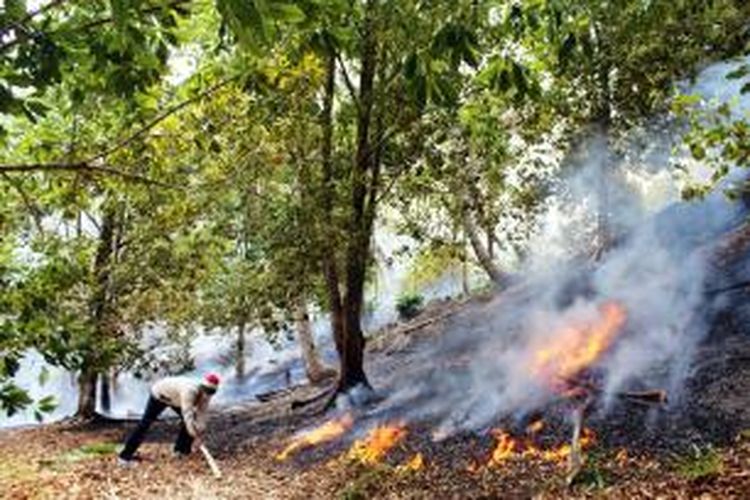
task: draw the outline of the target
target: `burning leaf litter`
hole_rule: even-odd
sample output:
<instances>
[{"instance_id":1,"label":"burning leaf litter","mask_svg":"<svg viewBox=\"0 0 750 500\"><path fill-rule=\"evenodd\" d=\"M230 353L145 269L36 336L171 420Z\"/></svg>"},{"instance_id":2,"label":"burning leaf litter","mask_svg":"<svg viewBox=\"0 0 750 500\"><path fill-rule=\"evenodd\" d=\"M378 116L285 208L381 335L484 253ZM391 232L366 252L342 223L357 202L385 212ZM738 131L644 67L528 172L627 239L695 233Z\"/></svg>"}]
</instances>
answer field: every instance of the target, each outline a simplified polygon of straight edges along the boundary
<instances>
[{"instance_id":1,"label":"burning leaf litter","mask_svg":"<svg viewBox=\"0 0 750 500\"><path fill-rule=\"evenodd\" d=\"M349 412L342 416L328 421L316 428L307 432L295 436L287 447L275 456L276 460L280 461L284 461L288 459L290 455L304 449L322 444L333 440L339 437L349 430L353 424L353 417Z\"/></svg>"},{"instance_id":2,"label":"burning leaf litter","mask_svg":"<svg viewBox=\"0 0 750 500\"><path fill-rule=\"evenodd\" d=\"M572 451L572 446L566 443L551 449L541 449L530 438L515 438L510 434L502 429L494 429L492 433L497 443L491 455L488 466L501 466L510 460L519 459L536 459L561 465L570 458ZM586 449L596 442L595 432L585 427L579 441L580 449ZM473 465L470 471L475 470L475 465Z\"/></svg>"},{"instance_id":3,"label":"burning leaf litter","mask_svg":"<svg viewBox=\"0 0 750 500\"><path fill-rule=\"evenodd\" d=\"M390 450L406 437L408 432L403 424L389 425L377 426L369 432L367 437L363 440L359 440L355 441L347 455L350 459L355 460L367 465L373 465L381 462Z\"/></svg>"}]
</instances>

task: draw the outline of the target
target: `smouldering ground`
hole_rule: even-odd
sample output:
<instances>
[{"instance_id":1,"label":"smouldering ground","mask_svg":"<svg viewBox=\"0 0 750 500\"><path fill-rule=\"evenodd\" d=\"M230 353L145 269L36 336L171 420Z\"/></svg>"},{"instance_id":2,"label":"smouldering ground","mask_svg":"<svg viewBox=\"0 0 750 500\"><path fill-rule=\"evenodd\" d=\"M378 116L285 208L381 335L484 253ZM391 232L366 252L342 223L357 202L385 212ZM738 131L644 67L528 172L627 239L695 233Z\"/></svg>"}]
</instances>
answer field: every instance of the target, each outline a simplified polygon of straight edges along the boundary
<instances>
[{"instance_id":1,"label":"smouldering ground","mask_svg":"<svg viewBox=\"0 0 750 500\"><path fill-rule=\"evenodd\" d=\"M487 461L494 446L492 439L467 434L424 447L425 436L416 432L405 438L381 464L365 465L348 455L343 443L301 452L282 464L273 457L286 444L287 431L257 438L246 446L226 452L216 446L219 439L210 439L225 477L220 480L214 479L199 454L182 461L172 458L168 441L149 442L143 448L144 461L132 469L120 469L115 462L112 445L121 439L124 430L118 427L78 428L55 425L37 429L6 432L0 437L0 485L3 498L159 498L436 498L602 496L621 498L647 497L690 498L706 495L713 498L747 498L750 493L750 433L742 434L729 446L677 456L653 456L600 447L589 449L587 464L579 484L568 490L564 484L564 467L536 459L515 457L496 467L476 466ZM426 463L418 470L404 466L405 459L419 449ZM160 439L168 435L170 424L163 424L156 437Z\"/></svg>"},{"instance_id":2,"label":"smouldering ground","mask_svg":"<svg viewBox=\"0 0 750 500\"><path fill-rule=\"evenodd\" d=\"M310 409L291 411L292 399L309 397L316 390L303 386L266 403L254 402L214 412L207 441L225 476L215 480L199 453L183 461L171 457L171 442L176 432L175 422L158 422L141 452L145 460L132 470L117 467L115 449L133 424L112 423L84 426L57 424L28 429L0 431L0 498L179 498L318 499L343 498L548 498L602 496L612 498L750 498L750 336L734 335L710 344L695 357L701 361L688 382L683 404L661 417L663 425L648 425L653 415L624 408L621 413L588 419L598 437L588 449L586 465L572 489L565 486L566 466L544 459L544 453L523 453L524 445L507 452L502 462L487 466L502 434L488 432L459 434L441 441L433 442L434 425L409 423L404 432L386 431L377 439L398 437L398 443L382 457L368 449L350 452L353 443L372 423L354 417L354 425L337 439L292 453L284 462L276 458L296 434L323 424L332 416L316 415ZM444 304L404 327L393 329L369 345L368 370L376 384L390 374L392 380L406 380L416 364L414 357L438 336L459 330L450 327L449 315L460 314L454 304ZM570 430L547 411L544 428L531 440L542 449L559 449ZM460 309L482 309L482 304L468 304ZM513 429L515 437L527 431Z\"/></svg>"}]
</instances>

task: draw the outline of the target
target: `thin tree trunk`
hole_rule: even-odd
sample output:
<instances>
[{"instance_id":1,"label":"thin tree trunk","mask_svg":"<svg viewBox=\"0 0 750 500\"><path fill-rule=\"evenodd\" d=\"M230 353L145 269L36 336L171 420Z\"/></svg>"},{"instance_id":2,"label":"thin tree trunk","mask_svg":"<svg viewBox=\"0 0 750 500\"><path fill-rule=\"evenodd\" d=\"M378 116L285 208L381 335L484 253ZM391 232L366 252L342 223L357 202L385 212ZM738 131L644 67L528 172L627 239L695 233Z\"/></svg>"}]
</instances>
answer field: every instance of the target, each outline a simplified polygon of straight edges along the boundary
<instances>
[{"instance_id":1,"label":"thin tree trunk","mask_svg":"<svg viewBox=\"0 0 750 500\"><path fill-rule=\"evenodd\" d=\"M238 332L236 340L236 348L235 353L236 357L235 366L235 370L237 379L242 380L245 376L245 351L246 347L245 330L246 326L244 322L240 322L238 326Z\"/></svg>"},{"instance_id":2,"label":"thin tree trunk","mask_svg":"<svg viewBox=\"0 0 750 500\"><path fill-rule=\"evenodd\" d=\"M305 366L306 375L311 384L317 384L325 380L335 372L324 366L320 360L313 338L312 326L304 299L300 299L295 310L295 319L297 336Z\"/></svg>"},{"instance_id":3,"label":"thin tree trunk","mask_svg":"<svg viewBox=\"0 0 750 500\"><path fill-rule=\"evenodd\" d=\"M471 216L470 210L466 208L463 214L463 224L464 230L469 240L476 257L480 265L490 278L493 283L497 286L501 286L505 280L505 276L496 264L483 244L480 237L479 230Z\"/></svg>"},{"instance_id":4,"label":"thin tree trunk","mask_svg":"<svg viewBox=\"0 0 750 500\"><path fill-rule=\"evenodd\" d=\"M99 382L100 386L100 403L103 413L110 413L111 409L111 383L109 374L105 372L100 374L100 378Z\"/></svg>"},{"instance_id":5,"label":"thin tree trunk","mask_svg":"<svg viewBox=\"0 0 750 500\"><path fill-rule=\"evenodd\" d=\"M322 228L323 240L322 267L328 296L332 333L338 353L342 352L344 343L344 318L339 275L336 259L335 242L337 238L334 230L333 209L335 193L332 152L333 144L333 104L335 92L336 55L334 47L328 47L328 54L326 60L326 79L323 103L323 112L321 116L322 138L321 147L322 169Z\"/></svg>"},{"instance_id":6,"label":"thin tree trunk","mask_svg":"<svg viewBox=\"0 0 750 500\"><path fill-rule=\"evenodd\" d=\"M594 30L596 37L599 41L596 52L599 67L595 75L598 96L597 101L596 119L598 127L597 133L601 135L603 154L598 190L599 197L597 211L597 234L593 258L596 262L601 259L611 243L611 234L608 214L609 206L608 178L611 164L610 135L612 113L610 83L610 65L607 59L609 51L599 36L601 29L599 22L594 22Z\"/></svg>"},{"instance_id":7,"label":"thin tree trunk","mask_svg":"<svg viewBox=\"0 0 750 500\"><path fill-rule=\"evenodd\" d=\"M468 270L468 254L467 247L465 239L464 239L462 247L461 261L462 277L462 290L464 295L468 296L470 292Z\"/></svg>"}]
</instances>

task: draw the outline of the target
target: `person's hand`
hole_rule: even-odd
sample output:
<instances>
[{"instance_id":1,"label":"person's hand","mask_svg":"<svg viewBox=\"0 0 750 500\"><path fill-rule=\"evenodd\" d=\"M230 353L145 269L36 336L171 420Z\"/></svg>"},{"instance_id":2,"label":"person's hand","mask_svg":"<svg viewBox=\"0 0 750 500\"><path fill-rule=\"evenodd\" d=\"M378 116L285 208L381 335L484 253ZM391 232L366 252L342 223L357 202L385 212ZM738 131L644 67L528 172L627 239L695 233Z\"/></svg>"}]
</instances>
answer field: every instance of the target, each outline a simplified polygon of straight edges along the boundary
<instances>
[{"instance_id":1,"label":"person's hand","mask_svg":"<svg viewBox=\"0 0 750 500\"><path fill-rule=\"evenodd\" d=\"M202 435L198 434L199 435L196 435L193 442L196 447L196 448L200 448L204 443L204 441Z\"/></svg>"}]
</instances>

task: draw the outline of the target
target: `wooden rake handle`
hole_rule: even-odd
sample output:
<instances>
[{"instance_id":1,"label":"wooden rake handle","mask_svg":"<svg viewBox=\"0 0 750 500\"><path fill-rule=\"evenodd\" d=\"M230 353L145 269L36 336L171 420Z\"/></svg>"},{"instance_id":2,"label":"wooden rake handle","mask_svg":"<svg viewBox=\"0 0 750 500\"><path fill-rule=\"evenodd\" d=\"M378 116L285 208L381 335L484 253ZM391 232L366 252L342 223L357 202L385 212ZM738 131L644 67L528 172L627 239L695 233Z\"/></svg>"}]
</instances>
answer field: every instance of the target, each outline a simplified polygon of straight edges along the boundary
<instances>
[{"instance_id":1,"label":"wooden rake handle","mask_svg":"<svg viewBox=\"0 0 750 500\"><path fill-rule=\"evenodd\" d=\"M201 444L200 449L213 474L217 478L221 478L222 474L215 460L205 445Z\"/></svg>"}]
</instances>

